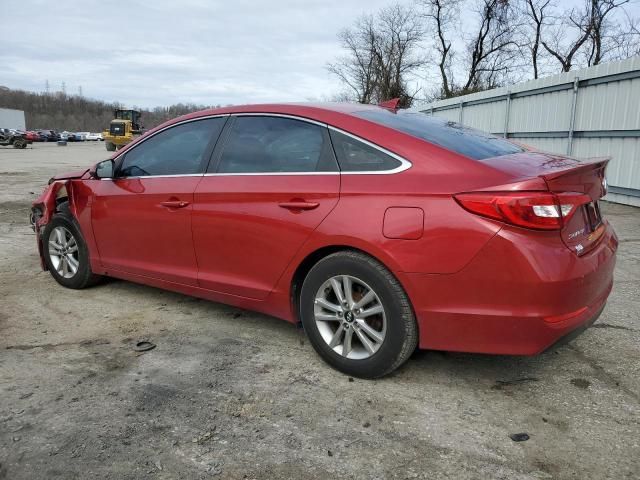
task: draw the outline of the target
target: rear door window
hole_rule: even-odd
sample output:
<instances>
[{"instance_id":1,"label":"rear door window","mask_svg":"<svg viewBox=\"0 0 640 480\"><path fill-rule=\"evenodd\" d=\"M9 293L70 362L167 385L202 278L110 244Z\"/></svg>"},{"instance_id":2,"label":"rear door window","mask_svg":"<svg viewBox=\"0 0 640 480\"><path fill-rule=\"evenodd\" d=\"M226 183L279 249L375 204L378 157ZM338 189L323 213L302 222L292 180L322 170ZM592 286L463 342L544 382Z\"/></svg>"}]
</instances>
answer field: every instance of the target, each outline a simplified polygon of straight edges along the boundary
<instances>
[{"instance_id":1,"label":"rear door window","mask_svg":"<svg viewBox=\"0 0 640 480\"><path fill-rule=\"evenodd\" d=\"M126 153L119 172L119 177L197 174L203 172L204 164L208 159L204 157L209 150L210 143L216 141L227 119L226 116L193 121L172 127L158 133L136 146L130 151Z\"/></svg>"},{"instance_id":2,"label":"rear door window","mask_svg":"<svg viewBox=\"0 0 640 480\"><path fill-rule=\"evenodd\" d=\"M507 140L462 125L458 123L420 113L400 112L396 113L383 109L355 111L356 116L408 134L467 157L478 160L523 152L523 148Z\"/></svg>"},{"instance_id":3,"label":"rear door window","mask_svg":"<svg viewBox=\"0 0 640 480\"><path fill-rule=\"evenodd\" d=\"M330 144L326 127L295 119L282 117L258 116L239 116L235 118L224 144L217 169L217 173L285 173L308 172L328 172L337 171L337 165Z\"/></svg>"}]
</instances>

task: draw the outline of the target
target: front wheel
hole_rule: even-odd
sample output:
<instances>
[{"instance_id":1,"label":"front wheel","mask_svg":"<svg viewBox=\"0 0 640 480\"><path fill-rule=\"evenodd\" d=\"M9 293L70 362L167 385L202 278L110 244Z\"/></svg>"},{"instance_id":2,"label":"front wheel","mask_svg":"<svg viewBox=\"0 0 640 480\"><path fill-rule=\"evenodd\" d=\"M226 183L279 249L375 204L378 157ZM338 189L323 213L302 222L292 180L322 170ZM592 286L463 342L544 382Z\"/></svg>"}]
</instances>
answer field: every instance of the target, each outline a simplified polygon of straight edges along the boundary
<instances>
[{"instance_id":1,"label":"front wheel","mask_svg":"<svg viewBox=\"0 0 640 480\"><path fill-rule=\"evenodd\" d=\"M93 274L90 267L88 249L79 229L70 217L64 214L55 214L45 228L42 238L45 263L53 278L62 286L74 289L81 289L94 284L101 278L97 275Z\"/></svg>"},{"instance_id":2,"label":"front wheel","mask_svg":"<svg viewBox=\"0 0 640 480\"><path fill-rule=\"evenodd\" d=\"M416 348L418 335L416 322L408 297L397 280L380 262L360 252L342 251L325 257L312 268L304 281L300 298L300 312L303 325L313 347L331 366L347 374L363 378L377 378L392 372L406 361Z\"/></svg>"},{"instance_id":3,"label":"front wheel","mask_svg":"<svg viewBox=\"0 0 640 480\"><path fill-rule=\"evenodd\" d=\"M115 151L116 149L116 145L111 142L106 142L105 145L107 151Z\"/></svg>"}]
</instances>

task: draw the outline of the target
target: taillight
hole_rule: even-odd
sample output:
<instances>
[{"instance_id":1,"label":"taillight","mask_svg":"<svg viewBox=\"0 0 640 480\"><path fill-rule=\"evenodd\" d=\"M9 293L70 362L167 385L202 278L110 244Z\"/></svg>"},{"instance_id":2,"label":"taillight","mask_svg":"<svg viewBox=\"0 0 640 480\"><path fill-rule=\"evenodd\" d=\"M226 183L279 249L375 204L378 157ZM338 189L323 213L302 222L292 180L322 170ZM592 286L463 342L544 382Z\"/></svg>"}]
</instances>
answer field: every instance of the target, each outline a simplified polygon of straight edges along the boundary
<instances>
[{"instance_id":1,"label":"taillight","mask_svg":"<svg viewBox=\"0 0 640 480\"><path fill-rule=\"evenodd\" d=\"M461 206L472 213L522 227L541 230L557 230L562 228L564 224L576 211L579 206L591 201L590 197L586 195L572 192L555 194L548 192L474 192L457 194L454 197Z\"/></svg>"}]
</instances>

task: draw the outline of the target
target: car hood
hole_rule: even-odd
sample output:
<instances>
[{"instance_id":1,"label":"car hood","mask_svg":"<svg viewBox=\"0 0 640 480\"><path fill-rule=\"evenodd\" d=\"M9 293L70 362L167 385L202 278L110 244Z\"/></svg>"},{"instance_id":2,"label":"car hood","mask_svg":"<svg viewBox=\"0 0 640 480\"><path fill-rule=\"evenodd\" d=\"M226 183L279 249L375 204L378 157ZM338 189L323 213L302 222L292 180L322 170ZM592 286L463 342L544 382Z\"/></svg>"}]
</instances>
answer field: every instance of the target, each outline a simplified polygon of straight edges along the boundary
<instances>
[{"instance_id":1,"label":"car hood","mask_svg":"<svg viewBox=\"0 0 640 480\"><path fill-rule=\"evenodd\" d=\"M50 179L48 183L50 184L55 181L61 180L76 179L82 178L89 171L88 167L87 169L68 172L56 175Z\"/></svg>"}]
</instances>

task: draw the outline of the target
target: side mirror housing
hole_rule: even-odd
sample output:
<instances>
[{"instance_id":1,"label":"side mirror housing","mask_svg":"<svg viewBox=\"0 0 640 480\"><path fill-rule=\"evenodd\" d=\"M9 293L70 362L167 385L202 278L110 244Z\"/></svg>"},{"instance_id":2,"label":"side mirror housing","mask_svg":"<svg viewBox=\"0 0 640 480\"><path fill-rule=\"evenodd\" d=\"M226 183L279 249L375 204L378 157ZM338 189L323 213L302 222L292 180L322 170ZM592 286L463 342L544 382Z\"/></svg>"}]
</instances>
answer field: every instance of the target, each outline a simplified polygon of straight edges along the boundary
<instances>
[{"instance_id":1,"label":"side mirror housing","mask_svg":"<svg viewBox=\"0 0 640 480\"><path fill-rule=\"evenodd\" d=\"M92 178L100 179L105 178L112 178L114 173L114 161L110 159L98 163L91 169L90 174Z\"/></svg>"}]
</instances>

